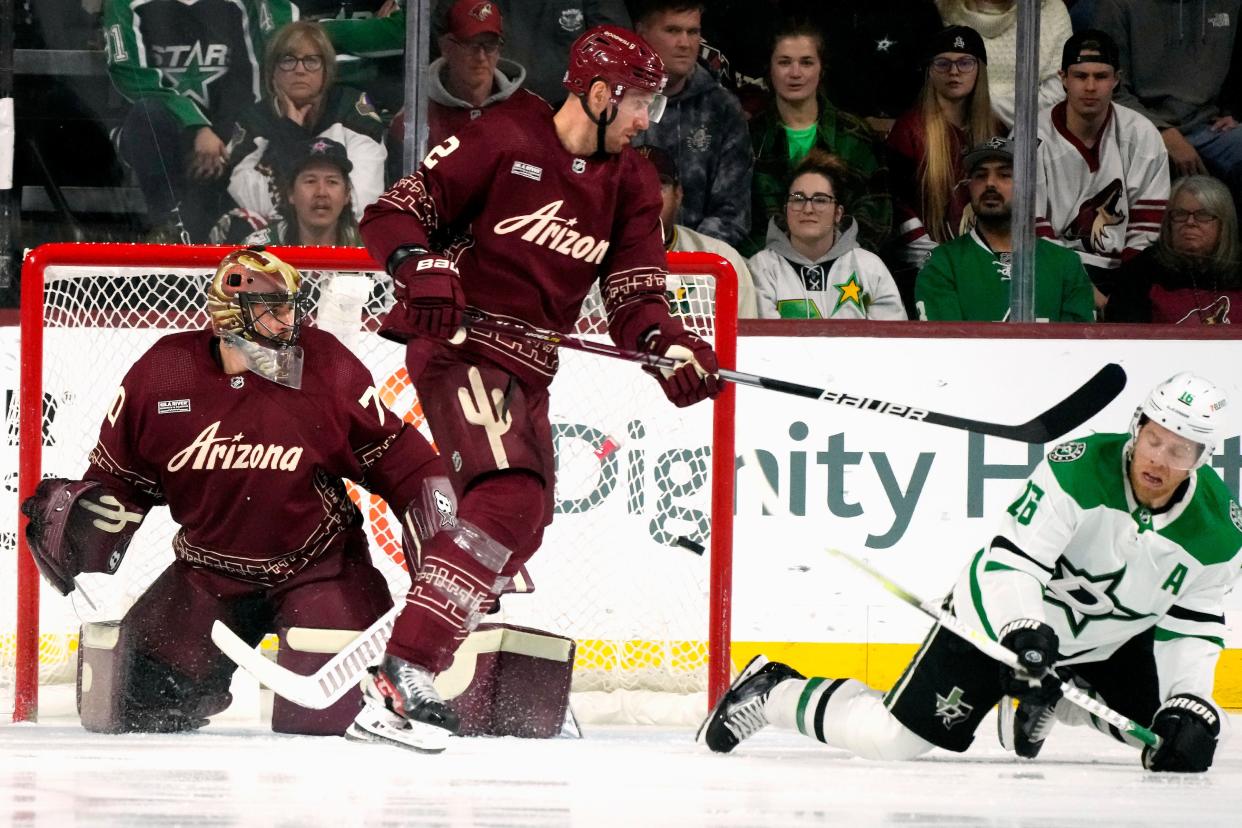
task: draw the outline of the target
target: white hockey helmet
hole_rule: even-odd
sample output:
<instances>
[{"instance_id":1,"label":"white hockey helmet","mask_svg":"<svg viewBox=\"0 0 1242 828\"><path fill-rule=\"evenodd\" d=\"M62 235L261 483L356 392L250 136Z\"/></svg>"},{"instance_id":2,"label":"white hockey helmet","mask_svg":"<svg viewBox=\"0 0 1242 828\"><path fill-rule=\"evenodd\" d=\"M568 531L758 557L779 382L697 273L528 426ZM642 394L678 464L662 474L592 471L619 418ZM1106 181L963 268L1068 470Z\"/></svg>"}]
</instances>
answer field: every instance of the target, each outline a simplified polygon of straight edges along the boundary
<instances>
[{"instance_id":1,"label":"white hockey helmet","mask_svg":"<svg viewBox=\"0 0 1242 828\"><path fill-rule=\"evenodd\" d=\"M1145 401L1135 410L1130 427L1131 439L1136 439L1145 418L1185 438L1201 445L1201 450L1191 468L1196 468L1207 462L1214 453L1220 438L1227 402L1223 392L1213 383L1190 372L1181 372L1160 383L1152 389Z\"/></svg>"}]
</instances>

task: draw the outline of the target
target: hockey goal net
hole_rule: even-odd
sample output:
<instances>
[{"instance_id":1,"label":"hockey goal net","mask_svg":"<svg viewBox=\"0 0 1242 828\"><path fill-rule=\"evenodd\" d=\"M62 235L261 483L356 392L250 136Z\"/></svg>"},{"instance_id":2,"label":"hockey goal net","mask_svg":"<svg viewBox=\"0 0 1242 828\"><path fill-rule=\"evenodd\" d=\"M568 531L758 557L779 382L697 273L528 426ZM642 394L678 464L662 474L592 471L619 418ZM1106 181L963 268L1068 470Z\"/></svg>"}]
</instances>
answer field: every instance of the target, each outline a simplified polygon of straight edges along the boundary
<instances>
[{"instance_id":1,"label":"hockey goal net","mask_svg":"<svg viewBox=\"0 0 1242 828\"><path fill-rule=\"evenodd\" d=\"M656 383L633 364L566 350L552 392L552 417L557 456L556 516L529 568L535 591L503 600L504 620L571 636L578 642L574 691L653 691L666 694L719 694L728 683L729 595L734 466L731 388L713 403L678 409L665 401ZM22 281L19 494L7 507L12 515L44 476L80 478L109 401L128 368L155 340L171 332L206 327L205 285L227 248L153 245L61 244L40 247L25 258ZM80 623L118 619L172 559L170 540L176 528L163 507L148 515L116 575L82 575L72 595L64 598L40 579L21 534L25 521L18 516L17 581L0 597L0 695L11 695L15 721L37 716L39 685L74 681ZM309 288L312 322L338 334L371 370L384 403L430 436L403 361L403 349L374 335L392 300L391 281L363 251L339 248L275 248L276 252L302 270ZM736 280L725 260L705 254L672 254L668 287L669 303L686 325L715 343L722 365L732 365L736 339ZM374 560L397 591L409 580L401 565L399 524L382 501L350 483L351 495L364 514ZM577 334L607 340L602 308L595 291L585 302Z\"/></svg>"}]
</instances>

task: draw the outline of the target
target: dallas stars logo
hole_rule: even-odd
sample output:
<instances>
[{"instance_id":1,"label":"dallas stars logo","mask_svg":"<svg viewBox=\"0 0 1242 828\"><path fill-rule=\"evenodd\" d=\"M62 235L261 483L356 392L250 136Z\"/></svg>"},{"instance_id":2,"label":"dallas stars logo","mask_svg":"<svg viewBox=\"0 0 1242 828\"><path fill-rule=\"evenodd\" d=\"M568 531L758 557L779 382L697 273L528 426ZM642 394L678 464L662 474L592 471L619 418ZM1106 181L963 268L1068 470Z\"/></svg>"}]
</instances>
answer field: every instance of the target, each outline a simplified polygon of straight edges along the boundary
<instances>
[{"instance_id":1,"label":"dallas stars logo","mask_svg":"<svg viewBox=\"0 0 1242 828\"><path fill-rule=\"evenodd\" d=\"M838 291L838 298L832 312L832 316L846 304L853 304L860 312L865 313L867 307L870 303L869 297L863 290L856 273L851 273L848 279L842 283L834 283L833 287Z\"/></svg>"},{"instance_id":2,"label":"dallas stars logo","mask_svg":"<svg viewBox=\"0 0 1242 828\"><path fill-rule=\"evenodd\" d=\"M1057 563L1053 578L1047 585L1044 600L1061 608L1065 613L1070 630L1076 638L1091 621L1110 619L1133 621L1152 615L1152 613L1139 613L1123 605L1115 594L1125 575L1126 567L1097 576L1083 570L1078 570L1062 558Z\"/></svg>"},{"instance_id":3,"label":"dallas stars logo","mask_svg":"<svg viewBox=\"0 0 1242 828\"><path fill-rule=\"evenodd\" d=\"M947 696L936 694L935 716L939 717L946 729L950 729L958 723L968 718L974 709L972 705L967 704L963 701L964 691L955 685Z\"/></svg>"},{"instance_id":4,"label":"dallas stars logo","mask_svg":"<svg viewBox=\"0 0 1242 828\"><path fill-rule=\"evenodd\" d=\"M188 97L203 106L209 106L209 86L229 71L228 48L226 44L203 44L197 41L192 45L152 46L154 62L178 94Z\"/></svg>"}]
</instances>

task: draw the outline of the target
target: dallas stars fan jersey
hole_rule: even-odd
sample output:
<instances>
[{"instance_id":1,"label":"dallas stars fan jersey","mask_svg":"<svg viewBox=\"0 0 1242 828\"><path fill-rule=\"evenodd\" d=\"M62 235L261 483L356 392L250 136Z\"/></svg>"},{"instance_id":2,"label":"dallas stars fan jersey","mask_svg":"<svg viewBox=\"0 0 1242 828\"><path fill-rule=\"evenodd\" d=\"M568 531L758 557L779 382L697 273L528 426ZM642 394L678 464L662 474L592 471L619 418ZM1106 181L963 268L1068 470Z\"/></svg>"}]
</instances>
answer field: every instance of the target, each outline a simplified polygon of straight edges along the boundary
<instances>
[{"instance_id":1,"label":"dallas stars fan jersey","mask_svg":"<svg viewBox=\"0 0 1242 828\"><path fill-rule=\"evenodd\" d=\"M147 507L165 503L181 529L172 543L177 558L255 583L278 583L337 547L344 531L359 531L361 517L347 494L342 477L364 483L400 510L416 498L419 468L435 455L421 437L422 454L397 438L406 424L382 406L368 369L329 333L304 327L300 341L305 355L302 389L294 390L248 372L227 376L212 356L213 333L208 330L174 334L161 338L129 370L105 418L85 477L125 491L135 503ZM380 460L395 446L409 470L389 475L390 462Z\"/></svg>"},{"instance_id":2,"label":"dallas stars fan jersey","mask_svg":"<svg viewBox=\"0 0 1242 828\"><path fill-rule=\"evenodd\" d=\"M1067 129L1065 101L1040 112L1037 169L1037 234L1077 252L1085 264L1111 269L1156 241L1169 193L1168 155L1158 131L1147 118L1123 106L1113 105L1092 147L1086 147Z\"/></svg>"},{"instance_id":3,"label":"dallas stars fan jersey","mask_svg":"<svg viewBox=\"0 0 1242 828\"><path fill-rule=\"evenodd\" d=\"M130 101L146 98L159 98L185 127L207 126L221 120L226 126L245 105L258 101L261 95L261 68L265 39L299 14L289 0L107 0L103 21L109 74L115 87Z\"/></svg>"},{"instance_id":4,"label":"dallas stars fan jersey","mask_svg":"<svg viewBox=\"0 0 1242 828\"><path fill-rule=\"evenodd\" d=\"M1129 483L1124 452L1129 434L1102 434L1058 445L1039 466L1010 505L992 542L975 556L953 589L953 612L995 640L1004 626L1019 617L1045 620L1059 635L1060 663L1101 662L1136 635L1154 626L1162 696L1185 692L1211 699L1215 669L1225 630L1222 600L1237 578L1242 560L1242 512L1214 471L1205 466L1191 473L1186 493L1169 510L1154 513L1136 502Z\"/></svg>"}]
</instances>

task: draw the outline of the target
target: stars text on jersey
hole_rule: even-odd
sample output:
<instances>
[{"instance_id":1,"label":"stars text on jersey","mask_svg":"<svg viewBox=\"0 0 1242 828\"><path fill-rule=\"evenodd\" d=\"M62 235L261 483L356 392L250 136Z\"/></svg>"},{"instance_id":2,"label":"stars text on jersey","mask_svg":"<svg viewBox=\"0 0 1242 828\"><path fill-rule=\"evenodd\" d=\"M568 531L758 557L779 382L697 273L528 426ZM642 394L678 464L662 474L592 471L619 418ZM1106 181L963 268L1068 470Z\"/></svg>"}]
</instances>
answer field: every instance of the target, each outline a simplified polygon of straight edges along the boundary
<instances>
[{"instance_id":1,"label":"stars text on jersey","mask_svg":"<svg viewBox=\"0 0 1242 828\"><path fill-rule=\"evenodd\" d=\"M168 472L177 472L187 467L193 470L270 469L284 471L296 471L304 450L302 446L287 447L280 444L246 443L244 432L217 438L221 422L215 421L205 428L190 445L173 455L166 466Z\"/></svg>"}]
</instances>

